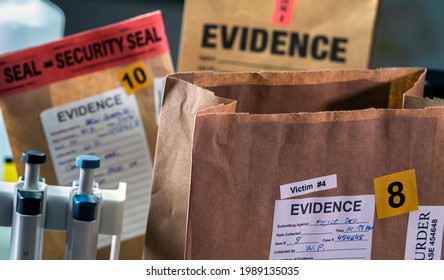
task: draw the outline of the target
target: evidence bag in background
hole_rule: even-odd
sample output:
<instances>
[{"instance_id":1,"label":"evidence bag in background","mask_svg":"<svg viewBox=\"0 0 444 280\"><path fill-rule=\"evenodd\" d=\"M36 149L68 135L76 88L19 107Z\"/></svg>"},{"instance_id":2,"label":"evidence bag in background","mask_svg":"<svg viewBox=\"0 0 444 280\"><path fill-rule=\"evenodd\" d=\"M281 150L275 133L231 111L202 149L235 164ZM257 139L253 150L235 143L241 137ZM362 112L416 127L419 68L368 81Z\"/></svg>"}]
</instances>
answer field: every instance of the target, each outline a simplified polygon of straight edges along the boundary
<instances>
[{"instance_id":1,"label":"evidence bag in background","mask_svg":"<svg viewBox=\"0 0 444 280\"><path fill-rule=\"evenodd\" d=\"M165 76L173 72L169 47L161 13L156 11L115 24L67 37L55 42L0 57L0 102L15 161L20 162L21 151L31 148L42 151L50 156L40 172L48 184L71 186L73 180L78 179L78 172L75 167L75 157L80 154L94 154L102 158L102 166L97 170L95 178L101 189L114 188L121 182L126 182L128 186L122 237L123 241L120 258L126 259L141 259L151 187L152 161L157 136L156 107L159 103L156 88ZM44 242L43 259L63 259L64 237L62 233L46 232ZM111 241L99 237L99 247L105 247ZM98 258L108 255L108 248L100 251ZM23 175L23 170L19 168L18 173Z\"/></svg>"},{"instance_id":2,"label":"evidence bag in background","mask_svg":"<svg viewBox=\"0 0 444 280\"><path fill-rule=\"evenodd\" d=\"M208 1L204 0L185 0L181 40L178 61L178 71L212 70L219 71L297 70L302 69L337 68L367 68L369 64L378 10L379 0L350 1L346 0L319 0L315 2L308 0L261 0L249 1L227 0Z\"/></svg>"},{"instance_id":3,"label":"evidence bag in background","mask_svg":"<svg viewBox=\"0 0 444 280\"><path fill-rule=\"evenodd\" d=\"M408 96L422 98L425 70L420 68L389 68L376 70L331 70L288 72L230 73L195 72L174 74L167 77L154 165L152 196L145 243L144 258L186 259L401 259L424 258L441 259L444 212L443 167L444 108L431 108L412 110L402 109L403 99Z\"/></svg>"}]
</instances>

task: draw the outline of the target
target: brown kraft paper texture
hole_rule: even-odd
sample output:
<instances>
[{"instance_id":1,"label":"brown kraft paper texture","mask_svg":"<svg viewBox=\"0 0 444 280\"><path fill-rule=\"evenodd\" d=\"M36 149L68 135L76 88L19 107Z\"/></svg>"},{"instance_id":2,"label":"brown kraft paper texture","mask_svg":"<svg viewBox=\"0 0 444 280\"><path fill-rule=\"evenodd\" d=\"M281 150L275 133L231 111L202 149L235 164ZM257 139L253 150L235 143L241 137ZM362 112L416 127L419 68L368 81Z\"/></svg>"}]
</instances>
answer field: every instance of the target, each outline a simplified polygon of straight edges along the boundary
<instances>
[{"instance_id":1,"label":"brown kraft paper texture","mask_svg":"<svg viewBox=\"0 0 444 280\"><path fill-rule=\"evenodd\" d=\"M25 150L41 150L47 155L46 162L41 168L40 173L49 185L57 185L56 175L40 117L40 113L45 110L105 92L123 86L117 75L119 71L138 61L142 62L150 79L157 77L163 77L174 72L169 51L153 56L141 59L136 47L129 56L123 57L128 62L110 67L71 78L66 78L35 89L28 90L10 95L1 96L0 105L3 113L8 134L17 168L18 174L24 174L24 164L21 164L21 153ZM153 86L151 85L136 92L135 95L143 127L151 155L153 158L157 137L157 128L154 104ZM43 259L63 259L63 255L65 243L65 232L45 231L44 240ZM120 253L120 259L140 259L142 255L144 236L139 236L122 242ZM156 16L156 24L161 20L159 11L136 18L139 22L145 19L149 22L137 28L150 28L152 17ZM101 36L117 36L118 34L107 31L93 30L99 37L84 44L104 40ZM98 259L108 259L110 248L107 247L98 251ZM128 27L118 30L124 32L131 32L134 27L130 20L124 23ZM81 40L86 33L77 35ZM166 36L162 37L163 43L167 42ZM150 186L150 182L146 182L147 190ZM157 31L160 32L160 26L156 25ZM111 59L109 63L116 63ZM19 52L16 57L21 57ZM140 37L142 33L138 33Z\"/></svg>"},{"instance_id":2,"label":"brown kraft paper texture","mask_svg":"<svg viewBox=\"0 0 444 280\"><path fill-rule=\"evenodd\" d=\"M319 0L315 2L308 0L263 0L247 1L225 0L212 1L198 0L185 0L178 66L179 71L211 70L218 71L298 70L303 69L338 68L367 68L369 64L375 27L379 6L379 0L350 1L344 0Z\"/></svg>"},{"instance_id":3,"label":"brown kraft paper texture","mask_svg":"<svg viewBox=\"0 0 444 280\"><path fill-rule=\"evenodd\" d=\"M373 194L373 178L414 168L417 176L419 205L439 205L441 192L439 187L441 179L437 175L443 162L435 152L440 147L441 108L420 110L404 110L402 102L405 96L422 97L425 70L417 68L389 68L374 70L331 70L294 72L220 73L202 72L173 74L168 77L159 133L154 170L152 200L149 214L144 258L237 259L267 259L270 248L274 201L279 199L279 185L331 174L338 174L338 188L324 192L311 194L306 197L366 194ZM402 259L408 213L383 220L376 220L372 246L372 259ZM397 243L390 239L390 232L396 232Z\"/></svg>"}]
</instances>

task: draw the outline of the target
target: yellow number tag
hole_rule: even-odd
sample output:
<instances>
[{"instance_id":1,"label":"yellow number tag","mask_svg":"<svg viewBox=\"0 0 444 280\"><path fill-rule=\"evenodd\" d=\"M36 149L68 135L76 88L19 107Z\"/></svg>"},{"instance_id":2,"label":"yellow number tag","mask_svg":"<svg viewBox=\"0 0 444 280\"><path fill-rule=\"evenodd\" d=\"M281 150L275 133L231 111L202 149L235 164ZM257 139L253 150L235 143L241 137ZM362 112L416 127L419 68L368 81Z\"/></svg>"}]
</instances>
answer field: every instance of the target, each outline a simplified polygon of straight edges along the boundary
<instances>
[{"instance_id":1,"label":"yellow number tag","mask_svg":"<svg viewBox=\"0 0 444 280\"><path fill-rule=\"evenodd\" d=\"M125 89L128 95L132 94L144 88L151 86L152 82L150 78L147 73L146 69L143 63L140 61L127 67L119 71L118 75L120 82Z\"/></svg>"},{"instance_id":2,"label":"yellow number tag","mask_svg":"<svg viewBox=\"0 0 444 280\"><path fill-rule=\"evenodd\" d=\"M418 196L417 191L415 169L409 170L384 176L380 177L374 179L374 184L376 208L378 219L381 219L393 216L412 211L418 210Z\"/></svg>"}]
</instances>

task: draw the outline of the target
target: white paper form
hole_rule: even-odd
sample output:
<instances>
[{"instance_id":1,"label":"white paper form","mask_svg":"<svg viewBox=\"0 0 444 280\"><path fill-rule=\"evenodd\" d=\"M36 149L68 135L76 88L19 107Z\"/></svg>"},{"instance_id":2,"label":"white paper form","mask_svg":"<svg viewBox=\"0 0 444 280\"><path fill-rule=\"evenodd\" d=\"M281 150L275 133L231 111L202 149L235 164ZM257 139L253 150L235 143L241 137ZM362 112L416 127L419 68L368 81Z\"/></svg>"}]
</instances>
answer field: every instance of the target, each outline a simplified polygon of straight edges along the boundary
<instances>
[{"instance_id":1,"label":"white paper form","mask_svg":"<svg viewBox=\"0 0 444 280\"><path fill-rule=\"evenodd\" d=\"M410 260L441 260L441 252L443 240L444 220L444 206L419 206L419 210L410 212L408 224L406 242L405 259Z\"/></svg>"},{"instance_id":2,"label":"white paper form","mask_svg":"<svg viewBox=\"0 0 444 280\"><path fill-rule=\"evenodd\" d=\"M146 224L151 187L152 163L139 111L134 94L128 96L122 87L97 95L43 111L40 116L46 136L59 185L71 186L73 180L79 179L79 170L75 165L76 156L82 154L90 154L97 155L101 160L101 167L95 171L95 179L101 189L116 189L119 182L127 182L127 192L124 216L122 238L124 240L143 235L146 229ZM100 236L98 245L102 247L110 244L110 239Z\"/></svg>"},{"instance_id":3,"label":"white paper form","mask_svg":"<svg viewBox=\"0 0 444 280\"><path fill-rule=\"evenodd\" d=\"M345 196L283 200L276 200L270 254L270 259L293 259L297 260L312 259L371 259L371 250L375 204L374 195L363 195L359 196Z\"/></svg>"}]
</instances>

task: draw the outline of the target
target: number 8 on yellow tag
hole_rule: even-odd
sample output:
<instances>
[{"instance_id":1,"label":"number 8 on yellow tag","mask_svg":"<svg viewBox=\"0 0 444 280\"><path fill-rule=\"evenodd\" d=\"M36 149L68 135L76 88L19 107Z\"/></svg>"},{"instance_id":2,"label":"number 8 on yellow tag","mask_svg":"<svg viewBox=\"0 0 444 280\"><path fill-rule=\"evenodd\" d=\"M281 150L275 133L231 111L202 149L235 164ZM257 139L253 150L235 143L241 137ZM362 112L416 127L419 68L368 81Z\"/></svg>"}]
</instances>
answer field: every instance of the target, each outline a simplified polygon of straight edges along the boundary
<instances>
[{"instance_id":1,"label":"number 8 on yellow tag","mask_svg":"<svg viewBox=\"0 0 444 280\"><path fill-rule=\"evenodd\" d=\"M374 184L376 208L378 219L381 219L401 214L412 211L418 210L418 196L417 191L415 169L404 171L380 177L374 179Z\"/></svg>"}]
</instances>

